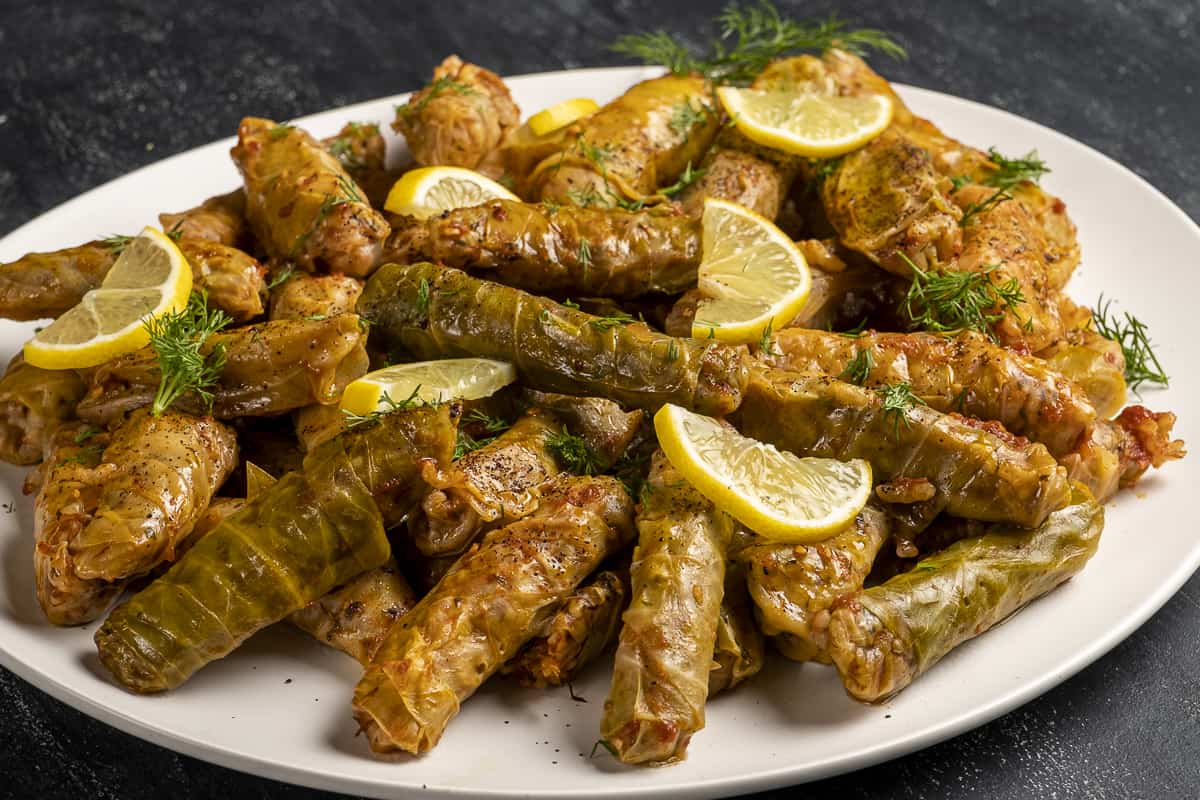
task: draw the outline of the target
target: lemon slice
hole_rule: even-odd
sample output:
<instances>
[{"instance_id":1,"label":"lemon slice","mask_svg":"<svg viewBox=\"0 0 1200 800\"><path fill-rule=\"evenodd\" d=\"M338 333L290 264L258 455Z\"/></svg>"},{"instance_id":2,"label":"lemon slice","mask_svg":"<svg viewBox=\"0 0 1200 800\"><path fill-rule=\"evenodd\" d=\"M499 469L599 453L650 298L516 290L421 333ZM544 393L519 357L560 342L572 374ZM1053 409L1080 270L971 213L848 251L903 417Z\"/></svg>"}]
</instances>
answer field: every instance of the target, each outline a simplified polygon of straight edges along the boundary
<instances>
[{"instance_id":1,"label":"lemon slice","mask_svg":"<svg viewBox=\"0 0 1200 800\"><path fill-rule=\"evenodd\" d=\"M892 100L885 95L841 96L821 94L810 91L760 90L721 87L717 90L720 101L740 132L756 143L792 154L813 158L827 158L847 153L864 145L884 130L890 123L894 109Z\"/></svg>"},{"instance_id":2,"label":"lemon slice","mask_svg":"<svg viewBox=\"0 0 1200 800\"><path fill-rule=\"evenodd\" d=\"M668 403L655 414L654 424L659 443L669 461L698 492L760 536L780 541L803 543L820 541L851 523L870 497L873 478L869 463L860 459L845 462L821 458L802 458L748 438L712 419Z\"/></svg>"},{"instance_id":3,"label":"lemon slice","mask_svg":"<svg viewBox=\"0 0 1200 800\"><path fill-rule=\"evenodd\" d=\"M494 199L520 200L517 196L500 184L472 170L459 167L443 166L433 166L408 171L395 183L389 193L384 206L387 211L425 219L447 210L478 205Z\"/></svg>"},{"instance_id":4,"label":"lemon slice","mask_svg":"<svg viewBox=\"0 0 1200 800\"><path fill-rule=\"evenodd\" d=\"M710 198L705 201L702 218L702 255L698 276L699 288L704 297L698 304L691 336L741 343L759 342L772 330L782 328L800 312L810 292L811 276L805 257L792 240L771 222L743 206L728 201Z\"/></svg>"},{"instance_id":5,"label":"lemon slice","mask_svg":"<svg viewBox=\"0 0 1200 800\"><path fill-rule=\"evenodd\" d=\"M350 383L344 391L340 405L343 410L359 415L392 409L384 394L395 404L410 399L426 403L442 402L454 399L472 400L487 397L516 380L517 376L513 366L505 362L482 358L463 358L400 364L374 371Z\"/></svg>"},{"instance_id":6,"label":"lemon slice","mask_svg":"<svg viewBox=\"0 0 1200 800\"><path fill-rule=\"evenodd\" d=\"M32 365L47 369L85 368L98 365L122 354L145 346L150 339L144 322L184 307L192 288L192 271L185 257L170 238L157 229L147 227L127 244L99 288L87 292L79 303L36 334L24 347L24 358Z\"/></svg>"},{"instance_id":7,"label":"lemon slice","mask_svg":"<svg viewBox=\"0 0 1200 800\"><path fill-rule=\"evenodd\" d=\"M598 103L590 98L574 98L553 105L531 116L528 121L529 127L535 135L542 136L564 127L581 118L590 115L599 109Z\"/></svg>"}]
</instances>

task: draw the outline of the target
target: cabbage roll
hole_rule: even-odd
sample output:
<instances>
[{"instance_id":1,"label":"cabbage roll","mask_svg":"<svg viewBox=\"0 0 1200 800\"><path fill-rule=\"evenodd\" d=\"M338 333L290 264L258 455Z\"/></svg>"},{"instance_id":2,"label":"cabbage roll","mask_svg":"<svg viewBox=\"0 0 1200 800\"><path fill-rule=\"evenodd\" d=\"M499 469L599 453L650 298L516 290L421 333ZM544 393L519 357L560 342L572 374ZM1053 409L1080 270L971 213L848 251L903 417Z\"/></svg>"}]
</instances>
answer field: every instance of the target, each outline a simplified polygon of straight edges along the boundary
<instances>
[{"instance_id":1,"label":"cabbage roll","mask_svg":"<svg viewBox=\"0 0 1200 800\"><path fill-rule=\"evenodd\" d=\"M50 252L28 254L12 262L0 264L0 317L21 321L55 318L76 305L87 291L98 288L116 260L117 248L102 241L93 241L81 245Z\"/></svg>"},{"instance_id":2,"label":"cabbage roll","mask_svg":"<svg viewBox=\"0 0 1200 800\"><path fill-rule=\"evenodd\" d=\"M624 547L633 534L632 502L620 483L611 477L563 477L545 487L540 508L530 516L487 534L477 546L469 550L425 597L393 628L354 692L354 713L374 752L422 753L434 747L462 702L544 627L573 590L606 558Z\"/></svg>"},{"instance_id":3,"label":"cabbage roll","mask_svg":"<svg viewBox=\"0 0 1200 800\"><path fill-rule=\"evenodd\" d=\"M243 189L239 188L226 194L208 198L200 206L178 213L165 213L158 215L162 231L178 232L181 238L213 242L233 247L243 247L248 245L249 231L245 216L246 197Z\"/></svg>"},{"instance_id":4,"label":"cabbage roll","mask_svg":"<svg viewBox=\"0 0 1200 800\"><path fill-rule=\"evenodd\" d=\"M209 351L220 342L226 347L227 360L217 385L212 388L213 399L211 413L219 419L275 415L312 404L331 405L337 403L346 384L366 372L365 330L356 315L348 314L321 320L280 320L210 335L203 349ZM160 379L157 354L147 347L119 357L98 367L92 375L88 392L77 408L80 418L103 425L136 408L152 404ZM194 413L207 413L207 404L193 392L180 396L173 407Z\"/></svg>"},{"instance_id":5,"label":"cabbage roll","mask_svg":"<svg viewBox=\"0 0 1200 800\"><path fill-rule=\"evenodd\" d=\"M899 692L958 645L982 633L1079 572L1097 550L1103 525L1104 509L1082 488L1075 490L1069 505L1052 513L1040 526L1030 531L1003 524L992 524L982 536L964 539L920 561L913 569L877 586L838 599L828 620L828 648L848 693L857 700L879 702Z\"/></svg>"},{"instance_id":6,"label":"cabbage roll","mask_svg":"<svg viewBox=\"0 0 1200 800\"><path fill-rule=\"evenodd\" d=\"M401 264L428 261L469 271L505 284L538 293L554 292L585 296L631 298L650 293L677 293L696 285L700 251L699 218L684 216L665 207L635 211L525 203L496 199L482 205L451 210L425 220L403 217L395 219L384 258Z\"/></svg>"},{"instance_id":7,"label":"cabbage roll","mask_svg":"<svg viewBox=\"0 0 1200 800\"><path fill-rule=\"evenodd\" d=\"M86 392L85 382L74 370L45 370L26 363L19 352L10 362L0 382L0 459L12 464L27 465L41 461L52 436L58 428L75 417L75 408Z\"/></svg>"},{"instance_id":8,"label":"cabbage roll","mask_svg":"<svg viewBox=\"0 0 1200 800\"><path fill-rule=\"evenodd\" d=\"M504 674L512 676L523 686L541 688L568 684L613 641L618 631L628 595L624 580L616 572L604 570L578 588L560 607L546 626L544 633L536 638L502 669Z\"/></svg>"},{"instance_id":9,"label":"cabbage roll","mask_svg":"<svg viewBox=\"0 0 1200 800\"><path fill-rule=\"evenodd\" d=\"M889 481L899 477L923 478L932 483L950 513L967 518L1015 523L1029 527L1039 525L1051 511L1064 505L1070 496L1065 468L1059 466L1043 445L1017 438L994 423L984 423L954 414L942 414L919 403L893 412L885 409L880 393L831 378L806 376L780 371L756 372L749 384L738 416L743 434L801 455L843 459L863 458L871 462L877 480Z\"/></svg>"},{"instance_id":10,"label":"cabbage roll","mask_svg":"<svg viewBox=\"0 0 1200 800\"><path fill-rule=\"evenodd\" d=\"M385 218L367 203L360 189L338 161L307 133L293 126L277 124L267 119L244 118L238 130L238 142L231 152L245 183L247 217L259 243L272 258L292 261L306 271L339 273L363 278L377 266L389 228Z\"/></svg>"},{"instance_id":11,"label":"cabbage roll","mask_svg":"<svg viewBox=\"0 0 1200 800\"><path fill-rule=\"evenodd\" d=\"M208 662L224 657L255 632L299 610L361 574L384 564L391 553L384 529L399 522L411 510L424 488L419 476L420 463L428 458L445 465L453 450L457 405L399 411L334 439L306 456L302 471L290 472L203 537L166 573L111 613L95 635L100 661L124 688L144 694L177 687Z\"/></svg>"},{"instance_id":12,"label":"cabbage roll","mask_svg":"<svg viewBox=\"0 0 1200 800\"><path fill-rule=\"evenodd\" d=\"M553 412L567 427L571 433L583 439L591 456L595 459L597 472L608 470L625 454L641 430L647 415L641 410L626 411L613 401L596 397L579 397L525 389L524 396L534 406Z\"/></svg>"},{"instance_id":13,"label":"cabbage roll","mask_svg":"<svg viewBox=\"0 0 1200 800\"><path fill-rule=\"evenodd\" d=\"M746 577L739 563L727 564L724 595L721 604L713 657L713 666L708 675L708 696L712 697L723 691L730 690L759 672L765 661L764 638L755 618L753 605L747 592Z\"/></svg>"},{"instance_id":14,"label":"cabbage roll","mask_svg":"<svg viewBox=\"0 0 1200 800\"><path fill-rule=\"evenodd\" d=\"M781 543L762 540L740 551L738 558L744 569L750 594L757 607L764 634L774 636L789 634L788 658L799 661L812 660L829 663L824 626L814 624L815 619L828 617L830 608L839 597L862 588L879 552L889 540L891 531L887 515L876 502L868 504L850 525L825 540L807 545Z\"/></svg>"},{"instance_id":15,"label":"cabbage roll","mask_svg":"<svg viewBox=\"0 0 1200 800\"><path fill-rule=\"evenodd\" d=\"M362 280L342 275L315 275L296 273L271 289L269 316L270 320L325 318L353 312L363 286Z\"/></svg>"},{"instance_id":16,"label":"cabbage roll","mask_svg":"<svg viewBox=\"0 0 1200 800\"><path fill-rule=\"evenodd\" d=\"M177 244L193 269L194 289L205 292L208 304L225 312L237 323L243 323L262 315L267 291L265 279L266 269L257 259L242 251L218 242L181 238Z\"/></svg>"},{"instance_id":17,"label":"cabbage roll","mask_svg":"<svg viewBox=\"0 0 1200 800\"><path fill-rule=\"evenodd\" d=\"M465 273L428 264L404 265L388 264L371 277L357 308L373 325L373 334L421 359L462 356L484 356L511 362L528 386L542 390L605 397L624 405L654 411L669 401L717 417L737 408L746 378L742 349L712 341L669 338L631 320L597 317L518 290L471 278Z\"/></svg>"},{"instance_id":18,"label":"cabbage roll","mask_svg":"<svg viewBox=\"0 0 1200 800\"><path fill-rule=\"evenodd\" d=\"M659 451L655 453L637 517L638 541L631 567L631 602L625 613L617 647L612 683L601 721L601 736L624 763L660 763L682 760L691 736L704 727L704 713L724 591L726 553L734 526L732 520L690 486Z\"/></svg>"}]
</instances>

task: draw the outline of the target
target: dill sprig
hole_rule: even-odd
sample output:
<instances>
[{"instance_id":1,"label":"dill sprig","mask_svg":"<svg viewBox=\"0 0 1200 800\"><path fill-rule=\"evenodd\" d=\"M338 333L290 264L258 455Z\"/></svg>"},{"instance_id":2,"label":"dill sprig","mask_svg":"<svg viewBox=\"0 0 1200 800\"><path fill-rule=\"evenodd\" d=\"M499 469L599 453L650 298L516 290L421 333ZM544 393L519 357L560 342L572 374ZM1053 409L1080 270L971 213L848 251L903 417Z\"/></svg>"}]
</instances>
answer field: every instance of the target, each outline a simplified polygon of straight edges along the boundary
<instances>
[{"instance_id":1,"label":"dill sprig","mask_svg":"<svg viewBox=\"0 0 1200 800\"><path fill-rule=\"evenodd\" d=\"M396 112L406 117L420 112L434 99L445 91L449 90L463 96L474 95L474 88L468 85L454 80L448 76L441 76L432 81L426 88L426 94L414 105L411 100L407 103L396 107Z\"/></svg>"},{"instance_id":2,"label":"dill sprig","mask_svg":"<svg viewBox=\"0 0 1200 800\"><path fill-rule=\"evenodd\" d=\"M993 264L978 272L948 272L923 271L901 253L913 272L912 282L901 307L902 312L916 328L936 332L944 332L968 329L984 333L995 340L991 325L1003 319L1006 313L1014 310L1025 298L1015 278L999 284L991 280L990 275L998 266Z\"/></svg>"},{"instance_id":3,"label":"dill sprig","mask_svg":"<svg viewBox=\"0 0 1200 800\"><path fill-rule=\"evenodd\" d=\"M912 426L907 413L917 405L927 405L924 401L913 393L908 382L900 382L893 384L885 384L875 390L881 400L881 409L886 417L891 417L893 424L893 433L895 438L899 439L899 430L902 422L906 428Z\"/></svg>"},{"instance_id":4,"label":"dill sprig","mask_svg":"<svg viewBox=\"0 0 1200 800\"><path fill-rule=\"evenodd\" d=\"M597 191L593 185L589 184L587 186L569 190L566 193L568 199L575 205L582 208L586 208L594 206L603 208L607 207L611 207L612 203Z\"/></svg>"},{"instance_id":5,"label":"dill sprig","mask_svg":"<svg viewBox=\"0 0 1200 800\"><path fill-rule=\"evenodd\" d=\"M417 289L417 309L419 313L424 314L428 311L431 296L429 282L426 278L422 277L419 282Z\"/></svg>"},{"instance_id":6,"label":"dill sprig","mask_svg":"<svg viewBox=\"0 0 1200 800\"><path fill-rule=\"evenodd\" d=\"M338 175L336 181L336 187L333 194L326 196L309 230L297 236L290 255L297 254L311 236L334 209L342 205L351 204L364 204L365 200L359 192L355 183L344 175Z\"/></svg>"},{"instance_id":7,"label":"dill sprig","mask_svg":"<svg viewBox=\"0 0 1200 800\"><path fill-rule=\"evenodd\" d=\"M989 161L997 167L983 179L982 184L996 188L995 192L980 202L968 204L963 210L963 215L959 223L964 228L973 222L979 214L986 212L1013 198L1011 190L1024 181L1038 183L1041 177L1051 171L1042 160L1038 158L1036 150L1031 151L1021 158L1007 158L994 147L988 149ZM957 191L969 181L965 176L957 176L951 179L953 187L952 191Z\"/></svg>"},{"instance_id":8,"label":"dill sprig","mask_svg":"<svg viewBox=\"0 0 1200 800\"><path fill-rule=\"evenodd\" d=\"M182 310L169 312L144 323L150 339L150 345L157 355L161 375L159 386L152 405L152 415L159 416L181 396L190 391L195 391L211 413L213 396L209 389L217 383L226 362L226 349L224 343L217 344L205 355L202 349L209 336L223 329L233 321L220 309L209 309L205 292L193 292Z\"/></svg>"},{"instance_id":9,"label":"dill sprig","mask_svg":"<svg viewBox=\"0 0 1200 800\"><path fill-rule=\"evenodd\" d=\"M287 281L294 275L296 268L294 264L290 262L286 262L270 279L266 285L267 290L271 290L281 285Z\"/></svg>"},{"instance_id":10,"label":"dill sprig","mask_svg":"<svg viewBox=\"0 0 1200 800\"><path fill-rule=\"evenodd\" d=\"M606 330L630 324L636 321L634 317L623 311L618 310L606 315L593 318L588 322L591 326L599 330Z\"/></svg>"},{"instance_id":11,"label":"dill sprig","mask_svg":"<svg viewBox=\"0 0 1200 800\"><path fill-rule=\"evenodd\" d=\"M82 444L101 432L102 428L92 425L88 425L76 433L72 440L76 444Z\"/></svg>"},{"instance_id":12,"label":"dill sprig","mask_svg":"<svg viewBox=\"0 0 1200 800\"><path fill-rule=\"evenodd\" d=\"M694 169L691 161L689 161L677 181L671 185L660 189L659 193L668 197L673 197L683 191L704 176L707 172L707 168Z\"/></svg>"},{"instance_id":13,"label":"dill sprig","mask_svg":"<svg viewBox=\"0 0 1200 800\"><path fill-rule=\"evenodd\" d=\"M495 441L499 435L510 427L510 423L505 419L491 416L479 409L475 409L462 420L462 424L473 424L482 426L484 432L491 436L473 436L460 427L457 433L456 443L453 458L456 460L468 453L481 448Z\"/></svg>"},{"instance_id":14,"label":"dill sprig","mask_svg":"<svg viewBox=\"0 0 1200 800\"><path fill-rule=\"evenodd\" d=\"M1148 335L1148 327L1128 312L1123 313L1123 319L1108 313L1112 300L1106 301L1102 294L1092 312L1092 321L1099 334L1119 344L1125 359L1125 377L1129 387L1135 391L1145 382L1165 386L1169 385L1169 379L1155 353Z\"/></svg>"},{"instance_id":15,"label":"dill sprig","mask_svg":"<svg viewBox=\"0 0 1200 800\"><path fill-rule=\"evenodd\" d=\"M290 131L294 129L294 126L288 123L281 123L276 125L267 131L269 138L276 141L286 137Z\"/></svg>"},{"instance_id":16,"label":"dill sprig","mask_svg":"<svg viewBox=\"0 0 1200 800\"><path fill-rule=\"evenodd\" d=\"M112 234L100 241L106 247L115 255L120 255L129 244L134 237L125 235Z\"/></svg>"},{"instance_id":17,"label":"dill sprig","mask_svg":"<svg viewBox=\"0 0 1200 800\"><path fill-rule=\"evenodd\" d=\"M713 113L710 107L701 102L698 108L693 105L690 99L685 99L673 107L669 127L686 142L690 136L691 131L696 125L701 124Z\"/></svg>"},{"instance_id":18,"label":"dill sprig","mask_svg":"<svg viewBox=\"0 0 1200 800\"><path fill-rule=\"evenodd\" d=\"M858 350L854 358L850 360L838 378L861 386L866 383L875 364L872 350L868 347Z\"/></svg>"},{"instance_id":19,"label":"dill sprig","mask_svg":"<svg viewBox=\"0 0 1200 800\"><path fill-rule=\"evenodd\" d=\"M758 345L760 352L767 355L780 355L773 348L773 318L766 325L761 333ZM710 328L710 338L714 338L715 334L715 330Z\"/></svg>"},{"instance_id":20,"label":"dill sprig","mask_svg":"<svg viewBox=\"0 0 1200 800\"><path fill-rule=\"evenodd\" d=\"M328 152L340 161L342 165L350 169L356 169L363 166L363 161L354 151L355 138L362 136L370 137L378 134L378 125L371 123L349 122L345 127L345 131L331 141L326 148Z\"/></svg>"},{"instance_id":21,"label":"dill sprig","mask_svg":"<svg viewBox=\"0 0 1200 800\"><path fill-rule=\"evenodd\" d=\"M577 260L583 271L585 277L592 264L592 257L590 245L586 239L581 239L577 254Z\"/></svg>"},{"instance_id":22,"label":"dill sprig","mask_svg":"<svg viewBox=\"0 0 1200 800\"><path fill-rule=\"evenodd\" d=\"M422 387L419 383L407 398L401 401L395 401L386 390L381 395L378 406L375 410L362 415L343 409L346 425L348 429L376 423L384 416L391 413L411 408L423 404L418 395Z\"/></svg>"},{"instance_id":23,"label":"dill sprig","mask_svg":"<svg viewBox=\"0 0 1200 800\"><path fill-rule=\"evenodd\" d=\"M571 472L582 475L589 475L596 474L599 470L599 462L582 437L570 433L564 425L560 433L548 433L546 439L547 449Z\"/></svg>"},{"instance_id":24,"label":"dill sprig","mask_svg":"<svg viewBox=\"0 0 1200 800\"><path fill-rule=\"evenodd\" d=\"M704 51L699 53L664 30L622 36L611 46L613 50L651 64L663 64L676 74L699 72L715 84L747 84L773 60L788 54L803 51L823 51L836 47L862 56L871 49L896 58L906 58L905 49L883 31L868 28L852 29L835 15L819 20L796 20L783 17L768 0L761 0L757 4L740 7L734 3L728 6L713 20L720 32L718 37L712 38Z\"/></svg>"}]
</instances>

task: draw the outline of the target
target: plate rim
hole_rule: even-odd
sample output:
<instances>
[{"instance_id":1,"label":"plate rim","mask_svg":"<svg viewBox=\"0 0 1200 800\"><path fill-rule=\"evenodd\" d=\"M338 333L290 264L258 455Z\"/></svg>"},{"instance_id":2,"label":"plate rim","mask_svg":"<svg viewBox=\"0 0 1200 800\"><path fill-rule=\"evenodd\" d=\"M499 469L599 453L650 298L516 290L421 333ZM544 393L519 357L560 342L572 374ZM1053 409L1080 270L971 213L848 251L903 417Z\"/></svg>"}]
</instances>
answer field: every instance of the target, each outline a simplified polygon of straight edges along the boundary
<instances>
[{"instance_id":1,"label":"plate rim","mask_svg":"<svg viewBox=\"0 0 1200 800\"><path fill-rule=\"evenodd\" d=\"M831 758L797 778L797 767L786 765L752 774L695 780L654 787L612 785L611 789L542 790L535 788L516 791L456 787L416 786L322 773L315 768L300 768L204 741L187 734L166 731L91 698L23 662L0 638L0 664L29 684L94 719L152 744L242 773L295 785L342 793L354 792L372 797L392 797L400 790L413 797L550 798L619 798L649 796L668 798L719 797L807 783L865 768L913 753L981 726L1041 696L1101 658L1143 626L1149 618L1162 608L1200 567L1200 539L1170 574L1108 633L1091 641L1062 664L987 702L942 721L898 743L883 743ZM894 81L892 85L903 98L930 97L962 103L981 113L998 115L1035 128L1038 135L1087 151L1146 190L1200 242L1200 225L1168 196L1135 171L1088 144L1037 121L980 101ZM23 235L46 216L89 201L93 195L106 192L115 183L191 155L202 149L231 145L236 137L230 136L200 144L124 173L39 213L0 237L0 244ZM662 67L614 66L548 70L503 77L507 83L553 79L562 75L581 76L592 74L632 81L665 72ZM404 101L412 92L402 92L315 111L290 120L299 124L332 112L353 113L357 108Z\"/></svg>"}]
</instances>

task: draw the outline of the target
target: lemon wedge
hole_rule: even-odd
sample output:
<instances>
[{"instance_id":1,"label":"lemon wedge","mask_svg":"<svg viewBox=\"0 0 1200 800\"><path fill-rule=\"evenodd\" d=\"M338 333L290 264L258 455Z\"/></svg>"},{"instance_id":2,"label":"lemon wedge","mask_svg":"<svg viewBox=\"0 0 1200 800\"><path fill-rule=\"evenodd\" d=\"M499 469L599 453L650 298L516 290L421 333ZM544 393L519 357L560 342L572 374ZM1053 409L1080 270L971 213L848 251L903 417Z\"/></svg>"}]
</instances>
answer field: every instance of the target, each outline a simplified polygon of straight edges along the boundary
<instances>
[{"instance_id":1,"label":"lemon wedge","mask_svg":"<svg viewBox=\"0 0 1200 800\"><path fill-rule=\"evenodd\" d=\"M459 167L443 166L433 166L407 171L392 187L385 202L385 209L393 213L410 215L422 220L448 210L479 205L494 199L520 200L517 196L500 184L475 171Z\"/></svg>"},{"instance_id":2,"label":"lemon wedge","mask_svg":"<svg viewBox=\"0 0 1200 800\"><path fill-rule=\"evenodd\" d=\"M720 101L740 132L756 143L792 154L813 158L829 158L855 150L870 141L890 124L894 109L893 100L883 95L847 96L827 95L811 91L777 90L764 91L721 86L717 91Z\"/></svg>"},{"instance_id":3,"label":"lemon wedge","mask_svg":"<svg viewBox=\"0 0 1200 800\"><path fill-rule=\"evenodd\" d=\"M811 276L805 257L792 240L767 219L736 203L710 198L705 201L702 217L702 256L698 274L698 286L704 297L698 304L691 336L698 338L710 338L739 343L759 342L772 330L782 328L800 312L811 289Z\"/></svg>"},{"instance_id":4,"label":"lemon wedge","mask_svg":"<svg viewBox=\"0 0 1200 800\"><path fill-rule=\"evenodd\" d=\"M577 120L593 113L599 109L598 103L590 98L573 98L553 105L531 116L528 121L529 128L536 136L542 136L564 127Z\"/></svg>"},{"instance_id":5,"label":"lemon wedge","mask_svg":"<svg viewBox=\"0 0 1200 800\"><path fill-rule=\"evenodd\" d=\"M670 462L697 491L760 536L784 542L809 543L822 540L851 523L869 499L873 485L870 464L860 458L846 462L822 458L801 458L744 436L716 420L668 403L655 414L654 425L659 444Z\"/></svg>"},{"instance_id":6,"label":"lemon wedge","mask_svg":"<svg viewBox=\"0 0 1200 800\"><path fill-rule=\"evenodd\" d=\"M489 396L515 381L517 377L514 367L505 362L482 358L462 358L400 364L374 371L350 383L345 389L340 404L342 409L355 415L366 415L374 412L391 410L394 404L409 400L424 403L442 402L454 399L472 400Z\"/></svg>"},{"instance_id":7,"label":"lemon wedge","mask_svg":"<svg viewBox=\"0 0 1200 800\"><path fill-rule=\"evenodd\" d=\"M36 334L24 347L24 358L32 365L47 369L85 368L98 365L124 353L143 347L150 341L145 322L185 306L192 288L192 270L183 254L170 238L157 229L147 227L127 244L99 288L87 292L79 303Z\"/></svg>"}]
</instances>

